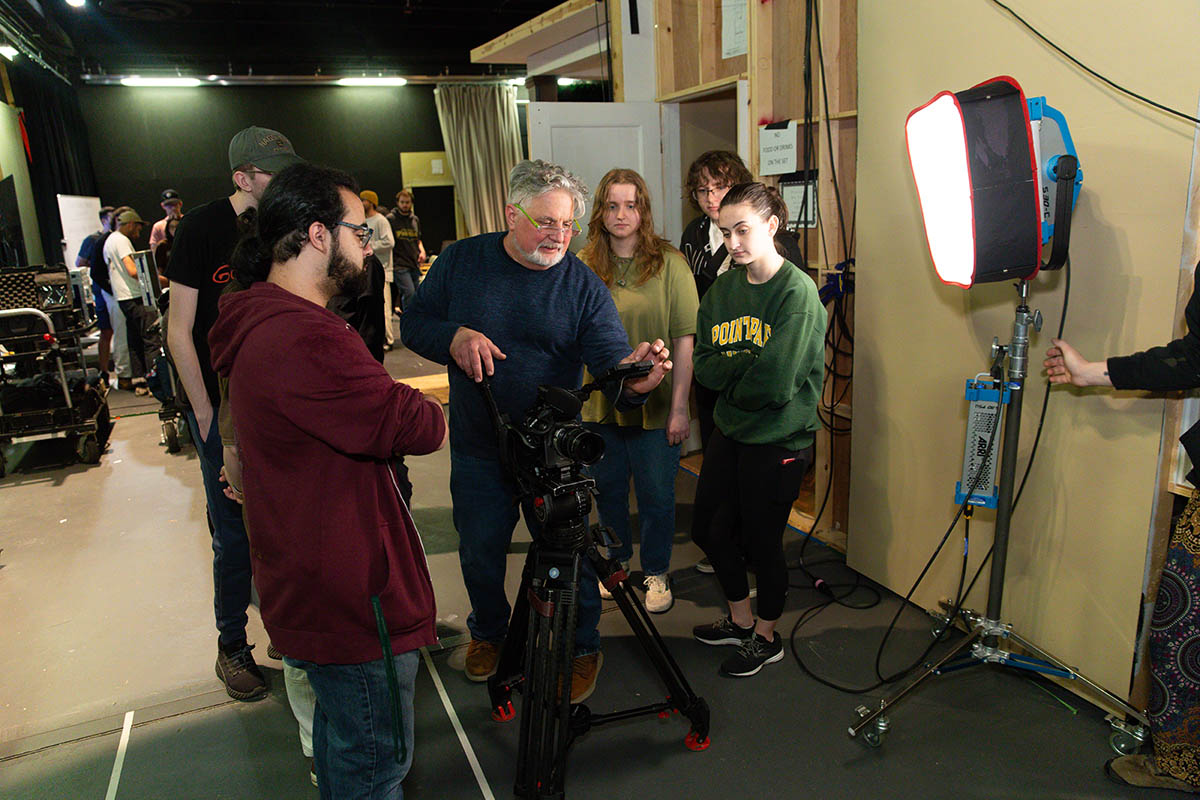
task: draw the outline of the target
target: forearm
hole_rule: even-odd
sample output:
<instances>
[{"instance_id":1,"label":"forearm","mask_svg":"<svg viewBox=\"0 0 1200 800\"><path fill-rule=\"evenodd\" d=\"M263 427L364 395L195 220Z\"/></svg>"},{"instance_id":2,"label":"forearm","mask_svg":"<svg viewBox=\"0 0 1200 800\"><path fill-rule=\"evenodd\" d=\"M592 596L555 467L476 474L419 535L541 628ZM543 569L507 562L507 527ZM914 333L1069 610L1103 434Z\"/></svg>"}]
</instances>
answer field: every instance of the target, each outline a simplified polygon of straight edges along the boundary
<instances>
[{"instance_id":1,"label":"forearm","mask_svg":"<svg viewBox=\"0 0 1200 800\"><path fill-rule=\"evenodd\" d=\"M191 333L191 325L177 324L173 316L168 327L168 346L180 381L194 412L201 414L211 413L211 402L207 392Z\"/></svg>"},{"instance_id":2,"label":"forearm","mask_svg":"<svg viewBox=\"0 0 1200 800\"><path fill-rule=\"evenodd\" d=\"M1113 382L1109 373L1109 369L1107 360L1096 362L1088 362L1078 371L1078 376L1086 386L1104 386L1113 387Z\"/></svg>"},{"instance_id":3,"label":"forearm","mask_svg":"<svg viewBox=\"0 0 1200 800\"><path fill-rule=\"evenodd\" d=\"M693 370L692 360L695 336L689 335L672 339L673 382L671 407L673 411L688 412L689 399Z\"/></svg>"}]
</instances>

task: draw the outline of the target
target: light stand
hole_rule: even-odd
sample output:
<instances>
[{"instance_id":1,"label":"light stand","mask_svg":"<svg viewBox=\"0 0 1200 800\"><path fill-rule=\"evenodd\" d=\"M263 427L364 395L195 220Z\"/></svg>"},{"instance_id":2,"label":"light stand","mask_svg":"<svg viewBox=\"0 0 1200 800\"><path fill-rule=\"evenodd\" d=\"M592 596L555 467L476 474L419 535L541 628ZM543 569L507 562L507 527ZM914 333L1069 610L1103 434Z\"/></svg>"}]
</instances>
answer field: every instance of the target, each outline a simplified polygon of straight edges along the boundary
<instances>
[{"instance_id":1,"label":"light stand","mask_svg":"<svg viewBox=\"0 0 1200 800\"><path fill-rule=\"evenodd\" d=\"M856 709L857 721L847 729L851 738L863 734L861 741L877 748L891 725L886 712L931 675L938 675L981 664L990 663L1078 681L1137 721L1132 723L1110 714L1107 718L1114 730L1109 742L1117 753L1125 754L1137 751L1148 737L1149 720L1145 713L1014 632L1012 624L1001 621L1007 550L1010 531L1024 384L1028 368L1029 328L1040 331L1042 320L1040 312L1028 309L1029 282L1021 279L1010 344L1003 346L994 338L992 348L993 363L1000 366L1007 359L1007 379L1005 387L1010 398L1005 413L996 519L986 614L942 604L946 615L935 615L939 620L934 635L941 636L957 617L971 631L960 643L898 691L880 701L879 707L873 710L861 705ZM999 647L1001 640L1011 640L1033 656L1015 653ZM964 504L966 511L972 508L969 502Z\"/></svg>"}]
</instances>

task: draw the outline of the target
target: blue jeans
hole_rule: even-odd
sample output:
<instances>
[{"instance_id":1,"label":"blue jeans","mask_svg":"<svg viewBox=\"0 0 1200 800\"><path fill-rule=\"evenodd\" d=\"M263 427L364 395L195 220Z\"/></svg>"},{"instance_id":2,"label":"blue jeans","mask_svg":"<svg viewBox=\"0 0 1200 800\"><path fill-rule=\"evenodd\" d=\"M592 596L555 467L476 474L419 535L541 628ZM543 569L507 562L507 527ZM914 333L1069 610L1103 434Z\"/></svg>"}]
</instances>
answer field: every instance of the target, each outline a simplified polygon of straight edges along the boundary
<instances>
[{"instance_id":1,"label":"blue jeans","mask_svg":"<svg viewBox=\"0 0 1200 800\"><path fill-rule=\"evenodd\" d=\"M599 492L597 503L601 523L612 529L621 544L609 550L608 556L623 562L629 562L633 555L632 535L629 523L629 484L632 477L636 495L640 525L641 561L645 575L661 575L668 572L675 529L675 481L679 463L679 445L668 445L665 430L645 430L639 427L626 427L610 424L587 423L586 427L600 435L605 441L605 456L590 468Z\"/></svg>"},{"instance_id":2,"label":"blue jeans","mask_svg":"<svg viewBox=\"0 0 1200 800\"><path fill-rule=\"evenodd\" d=\"M464 582L473 610L466 621L473 639L498 643L506 637L511 610L505 591L506 556L518 518L515 483L505 474L499 461L462 455L451 448L451 488L454 523L460 539L459 553ZM597 652L599 648L598 624L601 610L597 579L590 561L584 557L578 599L575 656ZM538 537L539 529L530 509L525 507L525 520L534 537Z\"/></svg>"},{"instance_id":3,"label":"blue jeans","mask_svg":"<svg viewBox=\"0 0 1200 800\"><path fill-rule=\"evenodd\" d=\"M361 664L342 665L332 664L322 665L284 657L285 664L305 670L316 697L313 725L313 749L320 794L322 800L397 800L403 796L401 784L411 766L414 742L413 700L419 653L414 650L393 656L399 687L403 759L398 762L393 737L393 704L388 690L384 658Z\"/></svg>"},{"instance_id":4,"label":"blue jeans","mask_svg":"<svg viewBox=\"0 0 1200 800\"><path fill-rule=\"evenodd\" d=\"M247 610L251 597L251 568L249 543L242 516L242 507L225 496L219 476L223 463L223 450L217 422L218 409L214 408L213 420L205 439L201 438L194 413L188 408L185 414L201 467L213 547L214 609L220 644L233 645L246 640Z\"/></svg>"}]
</instances>

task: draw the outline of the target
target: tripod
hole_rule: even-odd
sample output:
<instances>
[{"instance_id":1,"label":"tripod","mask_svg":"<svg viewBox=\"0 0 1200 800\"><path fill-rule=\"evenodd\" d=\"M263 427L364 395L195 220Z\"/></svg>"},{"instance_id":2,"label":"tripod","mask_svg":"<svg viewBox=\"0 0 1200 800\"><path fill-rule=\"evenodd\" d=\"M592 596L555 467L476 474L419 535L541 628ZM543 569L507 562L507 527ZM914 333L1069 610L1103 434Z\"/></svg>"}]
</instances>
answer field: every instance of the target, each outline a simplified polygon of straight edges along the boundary
<instances>
[{"instance_id":1,"label":"tripod","mask_svg":"<svg viewBox=\"0 0 1200 800\"><path fill-rule=\"evenodd\" d=\"M980 664L991 663L1072 680L1077 680L1137 721L1132 723L1110 714L1107 718L1114 730L1109 742L1118 753L1134 753L1148 737L1149 720L1145 713L1087 678L1075 669L1014 633L1012 624L1000 621L1008 543L1010 530L1024 385L1028 362L1029 328L1040 331L1042 319L1039 311L1031 312L1028 306L1029 285L1027 280L1021 280L1018 287L1020 298L1016 309L1011 343L1003 347L994 339L992 356L997 367L1008 359L1007 389L1011 397L1005 415L995 530L986 615L966 609L947 607L947 615L939 617L939 628L952 626L956 620L964 621L971 634L936 663L926 665L925 670L906 686L881 701L877 710L861 706L855 710L859 718L847 731L852 738L862 733L865 744L877 747L890 726L886 712L928 677ZM1011 639L1036 656L1032 657L1004 650L999 645L1000 639Z\"/></svg>"},{"instance_id":2,"label":"tripod","mask_svg":"<svg viewBox=\"0 0 1200 800\"><path fill-rule=\"evenodd\" d=\"M626 584L627 576L617 561L602 557L597 544L615 545L609 529L587 527L585 515L534 540L527 556L508 636L500 652L496 673L487 681L495 721L510 721L515 715L510 693L516 687L524 694L514 794L521 798L556 799L565 797L566 758L573 741L596 725L652 714L662 717L681 712L692 724L684 742L689 749L700 751L709 747L709 707L692 690L635 593ZM586 580L582 559L589 559L599 579L608 589L668 692L666 701L606 714L592 713L586 705L570 703L571 677L580 580Z\"/></svg>"}]
</instances>

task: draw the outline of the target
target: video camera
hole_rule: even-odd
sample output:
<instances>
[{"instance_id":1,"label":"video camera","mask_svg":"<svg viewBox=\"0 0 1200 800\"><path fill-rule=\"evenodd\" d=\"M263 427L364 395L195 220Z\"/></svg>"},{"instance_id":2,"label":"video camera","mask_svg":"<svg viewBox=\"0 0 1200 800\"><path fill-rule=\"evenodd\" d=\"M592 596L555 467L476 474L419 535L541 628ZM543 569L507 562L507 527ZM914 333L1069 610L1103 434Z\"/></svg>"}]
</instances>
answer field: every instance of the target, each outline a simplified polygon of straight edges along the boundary
<instances>
[{"instance_id":1,"label":"video camera","mask_svg":"<svg viewBox=\"0 0 1200 800\"><path fill-rule=\"evenodd\" d=\"M581 545L585 538L595 480L583 472L583 467L597 463L604 454L604 441L599 435L583 427L578 418L583 403L594 391L646 375L653 369L650 361L617 365L593 381L576 390L544 385L538 388L537 401L518 425L499 411L487 378L480 384L496 427L501 463L518 484L521 499L530 499L536 520L542 525L547 545L569 548Z\"/></svg>"}]
</instances>

